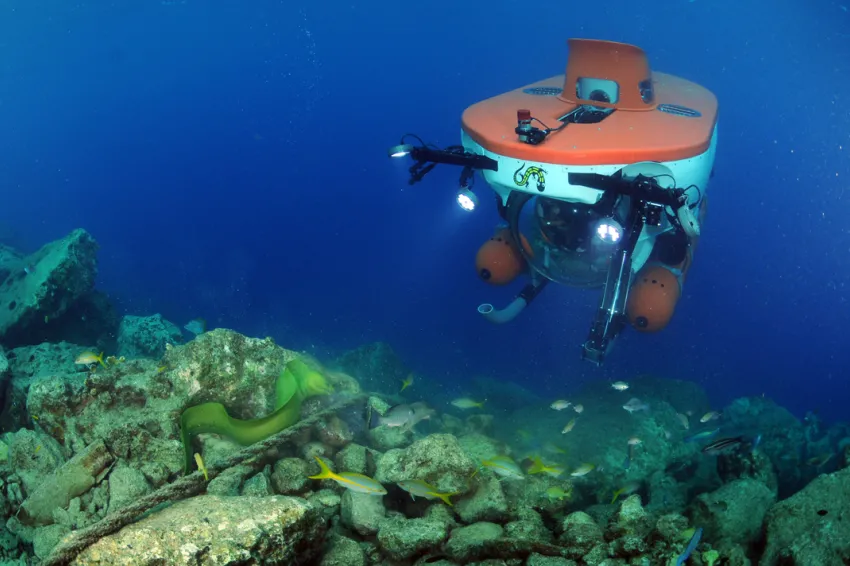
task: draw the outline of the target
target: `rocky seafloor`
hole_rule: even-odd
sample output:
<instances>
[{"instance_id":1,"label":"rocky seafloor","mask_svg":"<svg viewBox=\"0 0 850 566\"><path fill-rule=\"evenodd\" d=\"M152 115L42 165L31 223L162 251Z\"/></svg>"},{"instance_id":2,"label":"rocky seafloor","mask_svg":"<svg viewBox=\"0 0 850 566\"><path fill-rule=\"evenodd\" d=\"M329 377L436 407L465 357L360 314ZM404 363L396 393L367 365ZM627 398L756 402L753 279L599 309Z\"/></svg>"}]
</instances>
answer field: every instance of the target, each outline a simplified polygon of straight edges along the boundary
<instances>
[{"instance_id":1,"label":"rocky seafloor","mask_svg":"<svg viewBox=\"0 0 850 566\"><path fill-rule=\"evenodd\" d=\"M202 403L221 402L233 418L261 418L275 410L275 380L283 368L303 355L264 340L220 328L186 341L178 327L158 315L118 317L95 287L96 245L87 233L78 231L28 256L0 249L0 375L3 394L0 453L0 564L195 565L291 564L346 565L468 564L493 565L838 565L850 563L850 472L850 433L844 423L826 427L812 413L801 421L766 398L741 398L722 408L711 407L703 390L691 382L645 376L629 379L627 392L597 382L568 397L572 405L562 410L516 385L479 377L450 395L418 375L410 387L399 391L409 372L386 344L370 344L318 366L334 392L308 398L301 406L302 419L319 419L275 448L223 469L244 448L222 435L199 434L192 448L213 473L189 494L168 490L185 479L180 426L182 411ZM58 559L56 552L78 534L99 528L154 494L169 494L121 528L104 529L96 541ZM367 426L368 412L388 414L389 406L427 402L429 417L411 426ZM319 473L318 456L336 472L364 474L382 485L387 494L358 493L330 480L308 479ZM421 479L451 499L413 497L398 484ZM106 351L113 363L79 366L74 359L84 350ZM508 456L520 467L516 477L505 477L485 463ZM716 454L701 450L711 439L739 437L746 440ZM457 408L450 402L461 395L488 400L482 407ZM348 399L358 400L333 414L321 412ZM643 409L623 410L631 399L639 399ZM534 462L546 462L549 473L535 473Z\"/></svg>"}]
</instances>

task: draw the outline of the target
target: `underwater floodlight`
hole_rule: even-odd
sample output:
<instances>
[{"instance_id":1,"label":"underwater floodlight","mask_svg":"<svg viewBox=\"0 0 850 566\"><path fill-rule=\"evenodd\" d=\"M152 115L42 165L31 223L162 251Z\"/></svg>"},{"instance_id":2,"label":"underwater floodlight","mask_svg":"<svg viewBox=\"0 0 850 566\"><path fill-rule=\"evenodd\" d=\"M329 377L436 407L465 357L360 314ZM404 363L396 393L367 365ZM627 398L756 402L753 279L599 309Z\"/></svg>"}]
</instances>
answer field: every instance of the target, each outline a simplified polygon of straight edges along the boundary
<instances>
[{"instance_id":1,"label":"underwater floodlight","mask_svg":"<svg viewBox=\"0 0 850 566\"><path fill-rule=\"evenodd\" d=\"M391 147L388 151L388 155L392 158L404 157L409 154L414 147L410 144L402 144L395 146Z\"/></svg>"},{"instance_id":2,"label":"underwater floodlight","mask_svg":"<svg viewBox=\"0 0 850 566\"><path fill-rule=\"evenodd\" d=\"M615 244L621 239L623 233L623 229L619 222L610 218L606 218L597 225L596 230L596 236L602 240L603 242Z\"/></svg>"},{"instance_id":3,"label":"underwater floodlight","mask_svg":"<svg viewBox=\"0 0 850 566\"><path fill-rule=\"evenodd\" d=\"M461 188L457 194L457 202L461 208L467 211L473 211L478 204L478 198L473 191L467 188Z\"/></svg>"}]
</instances>

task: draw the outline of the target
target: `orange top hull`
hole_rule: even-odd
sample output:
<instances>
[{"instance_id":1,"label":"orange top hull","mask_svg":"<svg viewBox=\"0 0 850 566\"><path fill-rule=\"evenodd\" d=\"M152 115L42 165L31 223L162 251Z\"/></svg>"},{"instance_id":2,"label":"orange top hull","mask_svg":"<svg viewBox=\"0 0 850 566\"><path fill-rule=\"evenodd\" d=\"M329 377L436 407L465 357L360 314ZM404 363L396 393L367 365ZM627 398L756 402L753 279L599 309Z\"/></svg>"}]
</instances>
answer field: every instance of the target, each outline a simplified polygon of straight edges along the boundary
<instances>
[{"instance_id":1,"label":"orange top hull","mask_svg":"<svg viewBox=\"0 0 850 566\"><path fill-rule=\"evenodd\" d=\"M686 159L706 152L710 147L718 115L717 98L704 87L672 75L650 71L644 54L639 48L614 42L587 40L570 40L570 55L566 74L546 79L472 105L462 115L462 128L473 140L490 152L524 161L565 165L596 165L625 164L646 161L668 162ZM529 109L533 117L553 129L562 125L561 118L581 105L615 109L599 123L569 123L560 131L551 133L539 146L522 143L515 132L517 109ZM582 76L616 83L619 88L617 100L610 102L579 99L575 84ZM649 84L653 85L651 100L642 100L639 84Z\"/></svg>"}]
</instances>

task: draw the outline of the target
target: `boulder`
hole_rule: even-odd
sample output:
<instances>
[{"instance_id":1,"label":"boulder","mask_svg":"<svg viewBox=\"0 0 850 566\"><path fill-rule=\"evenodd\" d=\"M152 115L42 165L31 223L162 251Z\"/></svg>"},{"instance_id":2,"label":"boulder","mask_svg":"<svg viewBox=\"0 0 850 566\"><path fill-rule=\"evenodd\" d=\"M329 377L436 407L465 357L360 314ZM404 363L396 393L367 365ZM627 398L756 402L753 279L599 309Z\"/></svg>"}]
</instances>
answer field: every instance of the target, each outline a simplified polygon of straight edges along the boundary
<instances>
[{"instance_id":1,"label":"boulder","mask_svg":"<svg viewBox=\"0 0 850 566\"><path fill-rule=\"evenodd\" d=\"M698 495L691 507L692 523L704 527L706 539L718 543L738 544L747 546L753 543L761 536L764 517L768 510L776 501L775 491L758 481L751 479L739 479L726 484L712 492Z\"/></svg>"},{"instance_id":2,"label":"boulder","mask_svg":"<svg viewBox=\"0 0 850 566\"><path fill-rule=\"evenodd\" d=\"M130 525L113 534L103 538L85 550L72 562L72 566L92 565L109 566L117 565L151 566L166 564L173 566L192 566L222 564L245 564L266 565L308 563L320 555L326 528L317 509L303 499L283 496L261 497L227 497L204 495L177 502Z\"/></svg>"},{"instance_id":3,"label":"boulder","mask_svg":"<svg viewBox=\"0 0 850 566\"><path fill-rule=\"evenodd\" d=\"M123 356L129 359L143 358L160 359L165 352L167 344L178 344L183 342L183 337L181 331L176 325L165 319L159 313L149 316L138 316L126 315L121 320L118 331L118 356Z\"/></svg>"},{"instance_id":4,"label":"boulder","mask_svg":"<svg viewBox=\"0 0 850 566\"><path fill-rule=\"evenodd\" d=\"M455 437L449 434L433 434L414 443L406 449L393 449L386 452L378 459L375 480L385 484L414 479L424 480L443 492L467 493L470 489L469 479L476 470L475 464L463 450Z\"/></svg>"},{"instance_id":5,"label":"boulder","mask_svg":"<svg viewBox=\"0 0 850 566\"><path fill-rule=\"evenodd\" d=\"M7 261L2 271L6 276L0 283L0 341L7 346L16 346L37 344L45 341L45 326L62 315L83 296L92 291L97 273L97 243L86 231L78 229L62 239L46 245L29 256L18 258L17 264Z\"/></svg>"},{"instance_id":6,"label":"boulder","mask_svg":"<svg viewBox=\"0 0 850 566\"><path fill-rule=\"evenodd\" d=\"M391 559L399 561L408 560L430 549L438 548L447 538L448 532L446 524L440 521L422 518L414 519L393 519L382 521L377 536L378 543L381 548Z\"/></svg>"},{"instance_id":7,"label":"boulder","mask_svg":"<svg viewBox=\"0 0 850 566\"><path fill-rule=\"evenodd\" d=\"M384 506L382 497L374 495L346 490L341 499L340 515L342 524L363 536L371 535L376 533L386 514L386 510Z\"/></svg>"},{"instance_id":8,"label":"boulder","mask_svg":"<svg viewBox=\"0 0 850 566\"><path fill-rule=\"evenodd\" d=\"M772 566L780 562L783 566L827 566L850 563L850 522L846 518L846 512L850 505L850 467L837 472L816 478L801 491L771 507L766 516L766 547L759 564L763 566Z\"/></svg>"}]
</instances>

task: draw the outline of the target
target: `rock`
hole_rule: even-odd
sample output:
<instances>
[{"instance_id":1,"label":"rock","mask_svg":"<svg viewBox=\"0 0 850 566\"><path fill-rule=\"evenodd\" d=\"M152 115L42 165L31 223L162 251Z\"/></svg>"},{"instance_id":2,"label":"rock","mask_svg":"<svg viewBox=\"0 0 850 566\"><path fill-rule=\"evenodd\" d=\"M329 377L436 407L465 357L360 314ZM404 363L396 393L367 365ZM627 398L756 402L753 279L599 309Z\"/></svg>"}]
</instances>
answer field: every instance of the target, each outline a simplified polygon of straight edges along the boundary
<instances>
[{"instance_id":1,"label":"rock","mask_svg":"<svg viewBox=\"0 0 850 566\"><path fill-rule=\"evenodd\" d=\"M42 429L73 453L97 439L103 439L112 453L139 470L154 461L166 467L166 475L183 472L183 451L179 435L179 416L186 407L206 402L224 403L231 417L242 419L261 418L273 412L275 404L275 382L286 362L295 358L296 354L275 345L272 340L252 339L224 329L217 329L201 335L185 346L174 347L165 353L161 362L144 359L130 360L90 373L77 373L72 360L80 351L71 347L22 350L12 365L39 375L28 384L25 402L20 404L38 417ZM196 444L201 445L214 437L202 435ZM203 450L202 454L210 465L216 461ZM228 440L227 453L239 447ZM45 361L39 365L38 355L44 355ZM58 370L44 376L51 369Z\"/></svg>"},{"instance_id":2,"label":"rock","mask_svg":"<svg viewBox=\"0 0 850 566\"><path fill-rule=\"evenodd\" d=\"M331 537L323 554L319 566L366 566L367 564L365 553L357 542L349 538L339 535Z\"/></svg>"},{"instance_id":3,"label":"rock","mask_svg":"<svg viewBox=\"0 0 850 566\"><path fill-rule=\"evenodd\" d=\"M847 563L850 559L850 522L846 518L846 512L850 505L850 467L831 474L822 475L815 479L801 491L771 507L765 518L767 544L759 564L763 566L774 566L781 559L782 566L822 566Z\"/></svg>"},{"instance_id":4,"label":"rock","mask_svg":"<svg viewBox=\"0 0 850 566\"><path fill-rule=\"evenodd\" d=\"M303 499L283 496L261 497L224 497L204 495L177 502L100 540L85 550L72 562L72 566L116 566L120 565L151 566L166 564L173 566L190 566L239 563L262 565L308 563L320 554L325 532L325 524L317 510Z\"/></svg>"},{"instance_id":5,"label":"rock","mask_svg":"<svg viewBox=\"0 0 850 566\"><path fill-rule=\"evenodd\" d=\"M528 475L524 481L501 482L503 488L512 509L532 508L549 513L553 513L563 510L569 506L573 489L572 483L568 480L546 477L542 475ZM547 491L550 487L558 487L567 494L564 498L556 497L550 497Z\"/></svg>"},{"instance_id":6,"label":"rock","mask_svg":"<svg viewBox=\"0 0 850 566\"><path fill-rule=\"evenodd\" d=\"M429 506L425 511L424 518L439 521L446 524L447 528L451 529L459 526L451 509L446 505L440 503L436 503Z\"/></svg>"},{"instance_id":7,"label":"rock","mask_svg":"<svg viewBox=\"0 0 850 566\"><path fill-rule=\"evenodd\" d=\"M208 402L220 402L227 406L228 414L234 418L245 419L266 416L274 410L275 400L274 385L277 377L287 362L298 357L295 353L277 346L271 338L261 339L249 338L227 329L215 329L198 336L184 346L175 347L165 352L161 364L169 368L168 372L177 395L183 395L187 406Z\"/></svg>"},{"instance_id":8,"label":"rock","mask_svg":"<svg viewBox=\"0 0 850 566\"><path fill-rule=\"evenodd\" d=\"M476 433L469 433L458 437L458 441L463 450L476 462L489 459L500 454L504 454L508 453L505 444L482 434Z\"/></svg>"},{"instance_id":9,"label":"rock","mask_svg":"<svg viewBox=\"0 0 850 566\"><path fill-rule=\"evenodd\" d=\"M59 542L63 537L71 531L69 526L57 524L53 524L45 526L39 527L35 530L33 538L33 551L35 555L42 559L48 556L50 552Z\"/></svg>"},{"instance_id":10,"label":"rock","mask_svg":"<svg viewBox=\"0 0 850 566\"><path fill-rule=\"evenodd\" d=\"M480 522L464 527L455 528L451 531L451 535L444 549L451 559L464 564L468 563L480 557L483 548L488 544L501 538L503 534L503 528L498 524L487 522Z\"/></svg>"},{"instance_id":11,"label":"rock","mask_svg":"<svg viewBox=\"0 0 850 566\"><path fill-rule=\"evenodd\" d=\"M49 436L39 431L28 429L21 429L5 436L9 444L8 461L11 469L19 480L24 492L29 495L34 492L43 481L54 473L56 469L64 463L66 459L61 445Z\"/></svg>"},{"instance_id":12,"label":"rock","mask_svg":"<svg viewBox=\"0 0 850 566\"><path fill-rule=\"evenodd\" d=\"M263 472L260 472L247 479L243 484L241 490L241 495L247 496L262 497L273 495L274 491L272 490L271 483L267 474Z\"/></svg>"},{"instance_id":13,"label":"rock","mask_svg":"<svg viewBox=\"0 0 850 566\"><path fill-rule=\"evenodd\" d=\"M661 516L657 521L655 528L655 533L663 540L668 543L679 543L682 537L682 533L688 528L688 520L684 517L676 513L672 513Z\"/></svg>"},{"instance_id":14,"label":"rock","mask_svg":"<svg viewBox=\"0 0 850 566\"><path fill-rule=\"evenodd\" d=\"M18 536L11 532L7 526L3 524L0 524L0 550L8 553L13 550L17 551L21 541Z\"/></svg>"},{"instance_id":15,"label":"rock","mask_svg":"<svg viewBox=\"0 0 850 566\"><path fill-rule=\"evenodd\" d=\"M368 431L371 446L380 451L385 451L410 445L413 440L413 430L405 427L396 427L380 426Z\"/></svg>"},{"instance_id":16,"label":"rock","mask_svg":"<svg viewBox=\"0 0 850 566\"><path fill-rule=\"evenodd\" d=\"M367 464L366 447L355 443L351 443L336 454L335 461L337 468L340 472L350 472L362 474L367 474Z\"/></svg>"},{"instance_id":17,"label":"rock","mask_svg":"<svg viewBox=\"0 0 850 566\"><path fill-rule=\"evenodd\" d=\"M765 453L760 450L744 451L743 450L730 453L721 453L717 458L717 473L723 483L728 484L737 479L751 479L767 487L774 495L774 501L778 492L778 478L772 462Z\"/></svg>"},{"instance_id":18,"label":"rock","mask_svg":"<svg viewBox=\"0 0 850 566\"><path fill-rule=\"evenodd\" d=\"M341 500L341 496L331 489L322 489L311 493L307 497L308 501L320 510L325 518L329 519L339 514Z\"/></svg>"},{"instance_id":19,"label":"rock","mask_svg":"<svg viewBox=\"0 0 850 566\"><path fill-rule=\"evenodd\" d=\"M384 553L394 560L401 561L410 559L431 548L439 547L447 537L448 531L446 524L440 521L425 519L408 519L386 520L381 523L377 537L378 542Z\"/></svg>"},{"instance_id":20,"label":"rock","mask_svg":"<svg viewBox=\"0 0 850 566\"><path fill-rule=\"evenodd\" d=\"M768 510L776 501L775 491L758 481L751 479L741 479L725 484L715 491L698 495L691 506L692 523L703 527L706 539L716 543L749 545L757 540L761 535L764 518Z\"/></svg>"},{"instance_id":21,"label":"rock","mask_svg":"<svg viewBox=\"0 0 850 566\"><path fill-rule=\"evenodd\" d=\"M108 477L109 491L109 501L108 512L111 513L118 509L125 506L150 492L150 486L144 475L141 471L126 465L118 465L110 473Z\"/></svg>"},{"instance_id":22,"label":"rock","mask_svg":"<svg viewBox=\"0 0 850 566\"><path fill-rule=\"evenodd\" d=\"M643 508L640 496L634 493L621 502L618 512L612 518L609 524L609 530L612 535L617 537L627 535L634 535L642 540L652 530L653 524L652 519Z\"/></svg>"},{"instance_id":23,"label":"rock","mask_svg":"<svg viewBox=\"0 0 850 566\"><path fill-rule=\"evenodd\" d=\"M524 566L577 566L577 563L568 559L560 557L551 557L533 553L528 558Z\"/></svg>"},{"instance_id":24,"label":"rock","mask_svg":"<svg viewBox=\"0 0 850 566\"><path fill-rule=\"evenodd\" d=\"M395 449L387 451L378 459L375 479L384 484L414 479L421 479L435 486L439 491L465 493L470 490L469 479L476 469L475 465L462 449L455 436L447 434L434 434L413 443L406 449Z\"/></svg>"},{"instance_id":25,"label":"rock","mask_svg":"<svg viewBox=\"0 0 850 566\"><path fill-rule=\"evenodd\" d=\"M226 469L207 484L207 494L225 497L230 497L239 495L241 487L248 477L250 477L254 472L253 468L243 465L239 465Z\"/></svg>"},{"instance_id":26,"label":"rock","mask_svg":"<svg viewBox=\"0 0 850 566\"><path fill-rule=\"evenodd\" d=\"M561 526L561 533L558 540L564 546L569 547L570 551L570 557L577 558L581 557L592 550L594 546L604 542L604 535L603 530L588 514L578 511L570 514L563 519Z\"/></svg>"},{"instance_id":27,"label":"rock","mask_svg":"<svg viewBox=\"0 0 850 566\"><path fill-rule=\"evenodd\" d=\"M47 525L53 523L53 509L67 507L71 500L89 490L99 480L98 476L112 464L113 458L102 441L96 441L57 469L56 473L49 476L26 498L17 514L18 521L26 525Z\"/></svg>"},{"instance_id":28,"label":"rock","mask_svg":"<svg viewBox=\"0 0 850 566\"><path fill-rule=\"evenodd\" d=\"M341 499L340 515L342 524L363 536L374 535L378 530L381 522L384 518L386 513L382 497L346 490Z\"/></svg>"},{"instance_id":29,"label":"rock","mask_svg":"<svg viewBox=\"0 0 850 566\"><path fill-rule=\"evenodd\" d=\"M9 271L4 281L0 282L0 342L9 347L38 344L44 341L43 334L45 316L48 320L58 318L70 308L78 299L92 290L97 273L97 243L86 231L78 229L62 239L46 245L36 252L20 260L19 264Z\"/></svg>"},{"instance_id":30,"label":"rock","mask_svg":"<svg viewBox=\"0 0 850 566\"><path fill-rule=\"evenodd\" d=\"M302 493L310 488L311 480L307 477L309 476L307 463L299 458L284 458L275 462L273 471L271 477L271 483L276 493L291 495Z\"/></svg>"},{"instance_id":31,"label":"rock","mask_svg":"<svg viewBox=\"0 0 850 566\"><path fill-rule=\"evenodd\" d=\"M80 296L62 315L55 318L50 318L43 331L41 340L45 342L56 343L66 340L71 340L80 344L92 344L92 350L99 352L105 352L107 356L117 352L117 338L120 319L108 296L104 293L95 289Z\"/></svg>"},{"instance_id":32,"label":"rock","mask_svg":"<svg viewBox=\"0 0 850 566\"><path fill-rule=\"evenodd\" d=\"M401 381L410 373L389 345L380 342L363 346L346 353L336 361L336 365L356 378L362 388L368 391L375 391L394 394L398 392Z\"/></svg>"},{"instance_id":33,"label":"rock","mask_svg":"<svg viewBox=\"0 0 850 566\"><path fill-rule=\"evenodd\" d=\"M342 448L351 442L354 436L347 423L335 415L316 424L315 427L318 439L323 443L334 448Z\"/></svg>"},{"instance_id":34,"label":"rock","mask_svg":"<svg viewBox=\"0 0 850 566\"><path fill-rule=\"evenodd\" d=\"M118 356L124 356L129 359L143 358L160 359L165 352L167 344L178 344L183 342L182 332L176 325L165 319L159 313L149 316L138 316L126 315L121 320L118 332Z\"/></svg>"},{"instance_id":35,"label":"rock","mask_svg":"<svg viewBox=\"0 0 850 566\"><path fill-rule=\"evenodd\" d=\"M505 536L512 539L544 542L548 543L552 543L552 534L546 527L540 514L532 509L526 508L518 510L519 520L507 523L505 526Z\"/></svg>"},{"instance_id":36,"label":"rock","mask_svg":"<svg viewBox=\"0 0 850 566\"><path fill-rule=\"evenodd\" d=\"M457 502L454 508L461 520L466 523L473 523L481 521L502 522L509 518L508 503L502 488L501 482L495 477L482 477L477 480L477 489L471 496L467 496Z\"/></svg>"},{"instance_id":37,"label":"rock","mask_svg":"<svg viewBox=\"0 0 850 566\"><path fill-rule=\"evenodd\" d=\"M0 349L0 387L5 391L6 384L7 380L11 377L10 365L6 356L1 346Z\"/></svg>"},{"instance_id":38,"label":"rock","mask_svg":"<svg viewBox=\"0 0 850 566\"><path fill-rule=\"evenodd\" d=\"M58 374L73 374L77 371L74 362L75 356L88 348L65 342L55 344L44 343L37 346L24 346L5 352L10 368L11 380L5 388L2 409L0 413L0 428L7 430L14 430L31 425L30 414L27 410L27 397L31 384L37 380L52 378Z\"/></svg>"},{"instance_id":39,"label":"rock","mask_svg":"<svg viewBox=\"0 0 850 566\"><path fill-rule=\"evenodd\" d=\"M315 462L315 458L318 457L326 461L330 459L334 455L334 451L331 447L319 442L309 442L300 447L299 451L303 459L308 462L311 462L314 467L318 470L318 466Z\"/></svg>"}]
</instances>

